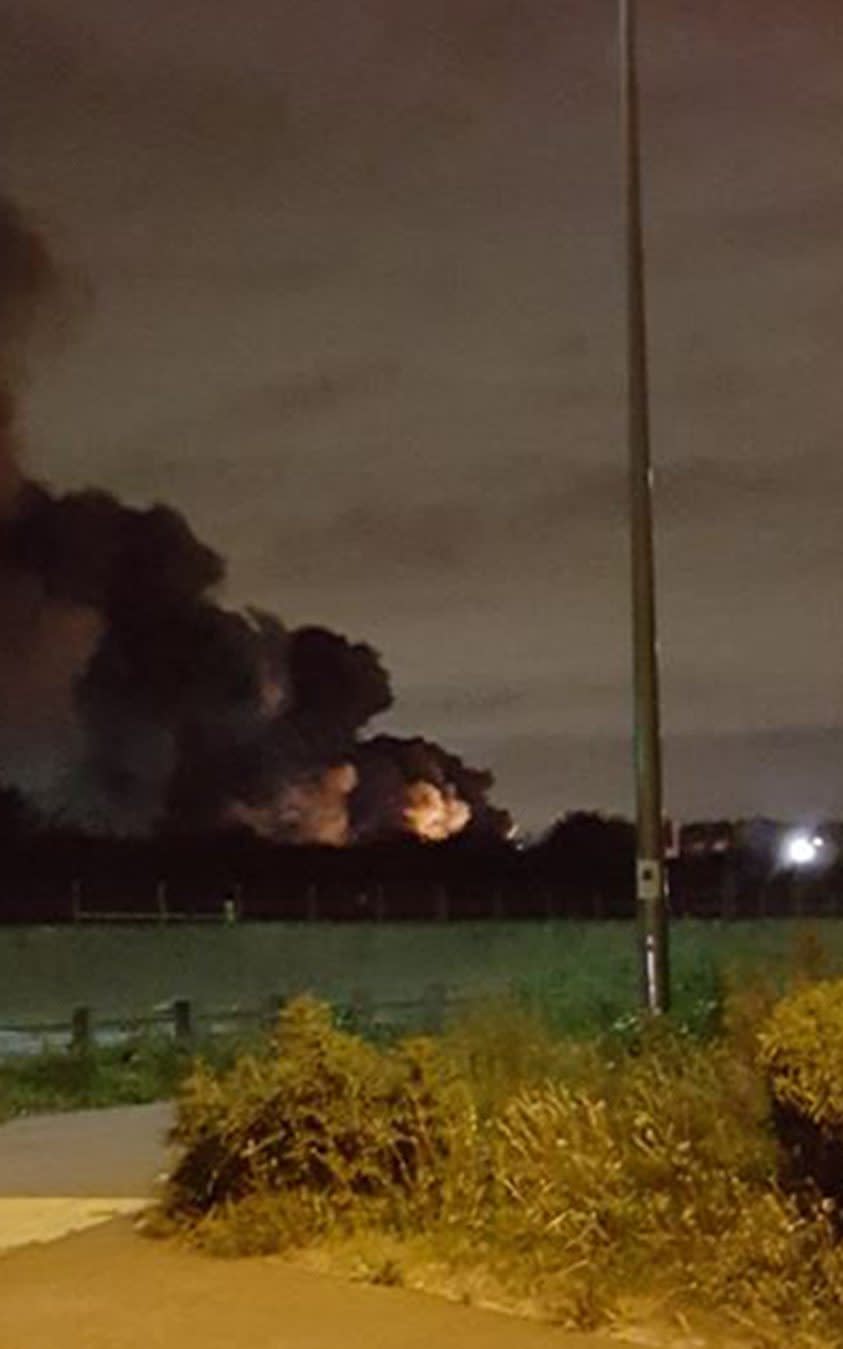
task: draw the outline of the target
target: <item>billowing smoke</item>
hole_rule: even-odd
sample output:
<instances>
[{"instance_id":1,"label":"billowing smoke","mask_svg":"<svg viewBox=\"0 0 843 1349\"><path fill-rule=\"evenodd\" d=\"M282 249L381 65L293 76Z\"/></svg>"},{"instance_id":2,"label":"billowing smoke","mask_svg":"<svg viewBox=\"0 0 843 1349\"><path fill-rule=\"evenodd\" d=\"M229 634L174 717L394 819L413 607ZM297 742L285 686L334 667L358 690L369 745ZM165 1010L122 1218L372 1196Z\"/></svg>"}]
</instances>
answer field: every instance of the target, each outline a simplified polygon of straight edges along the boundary
<instances>
[{"instance_id":1,"label":"billowing smoke","mask_svg":"<svg viewBox=\"0 0 843 1349\"><path fill-rule=\"evenodd\" d=\"M434 743L418 737L404 739L388 735L380 735L359 744L356 755L359 783L351 801L353 830L356 837L364 838L392 834L409 833L431 841L439 841L467 831L504 836L510 833L513 824L507 812L497 809L490 801L488 795L494 780L491 773L471 768L459 758Z\"/></svg>"},{"instance_id":2,"label":"billowing smoke","mask_svg":"<svg viewBox=\"0 0 843 1349\"><path fill-rule=\"evenodd\" d=\"M317 844L335 847L346 846L354 841L350 817L350 796L358 783L358 772L352 763L342 762L317 773L288 782L273 798L251 806L241 800L233 801L224 812L224 818L233 823L245 824L260 836L279 842Z\"/></svg>"},{"instance_id":3,"label":"billowing smoke","mask_svg":"<svg viewBox=\"0 0 843 1349\"><path fill-rule=\"evenodd\" d=\"M26 371L34 338L67 317L71 292L67 275L61 274L40 232L9 199L0 195L0 512L4 511L12 500L18 479L18 459L15 448L17 396Z\"/></svg>"},{"instance_id":4,"label":"billowing smoke","mask_svg":"<svg viewBox=\"0 0 843 1349\"><path fill-rule=\"evenodd\" d=\"M365 721L391 704L389 681L372 649L317 627L287 632L271 615L226 611L215 598L225 573L220 557L195 537L180 514L160 505L144 511L124 505L107 493L89 491L58 497L27 482L19 491L16 509L0 532L0 567L36 600L43 633L38 647L30 642L26 669L17 671L18 704L30 703L30 721L42 726L47 708L32 707L31 671L56 700L55 686L65 680L59 703L69 721L64 738L71 751L50 785L53 809L91 829L137 833L162 824L194 828L210 827L222 819L239 819L274 837L344 842L348 839L347 810L339 808L353 786L348 756ZM51 638L65 634L71 614L77 617L72 654L65 647L57 670Z\"/></svg>"},{"instance_id":5,"label":"billowing smoke","mask_svg":"<svg viewBox=\"0 0 843 1349\"><path fill-rule=\"evenodd\" d=\"M259 611L229 611L218 600L226 569L220 556L196 537L180 513L165 506L131 508L103 490L59 494L24 478L14 444L14 397L23 350L38 307L54 288L57 273L40 237L13 206L0 204L0 492L0 712L0 784L15 787L43 813L93 832L143 833L155 829L203 830L234 823L279 841L334 845L399 832L439 841L470 828L506 829L507 818L486 802L491 780L425 740L360 739L368 722L392 704L389 679L374 649L317 626L287 630L277 618Z\"/></svg>"}]
</instances>

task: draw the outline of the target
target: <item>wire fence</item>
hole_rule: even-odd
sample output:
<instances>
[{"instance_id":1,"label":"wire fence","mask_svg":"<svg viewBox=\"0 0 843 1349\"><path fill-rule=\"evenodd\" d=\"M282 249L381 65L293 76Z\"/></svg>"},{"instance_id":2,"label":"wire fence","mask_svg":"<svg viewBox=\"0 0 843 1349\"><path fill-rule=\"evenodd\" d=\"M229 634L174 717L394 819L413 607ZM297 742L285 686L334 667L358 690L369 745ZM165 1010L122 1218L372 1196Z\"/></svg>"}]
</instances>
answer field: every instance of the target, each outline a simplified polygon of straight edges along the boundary
<instances>
[{"instance_id":1,"label":"wire fence","mask_svg":"<svg viewBox=\"0 0 843 1349\"><path fill-rule=\"evenodd\" d=\"M0 926L190 925L217 926L244 922L273 923L407 923L512 922L633 920L636 902L631 894L584 886L575 891L541 887L514 889L492 886L468 893L452 894L443 886L410 894L389 892L382 887L341 890L313 885L303 892L259 891L237 886L224 898L201 894L186 896L161 883L140 900L116 894L99 903L77 886L67 893L24 898L14 894L0 894ZM669 905L670 917L728 921L787 918L843 918L843 885L818 878L804 879L778 876L769 883L742 887L718 882L671 883Z\"/></svg>"}]
</instances>

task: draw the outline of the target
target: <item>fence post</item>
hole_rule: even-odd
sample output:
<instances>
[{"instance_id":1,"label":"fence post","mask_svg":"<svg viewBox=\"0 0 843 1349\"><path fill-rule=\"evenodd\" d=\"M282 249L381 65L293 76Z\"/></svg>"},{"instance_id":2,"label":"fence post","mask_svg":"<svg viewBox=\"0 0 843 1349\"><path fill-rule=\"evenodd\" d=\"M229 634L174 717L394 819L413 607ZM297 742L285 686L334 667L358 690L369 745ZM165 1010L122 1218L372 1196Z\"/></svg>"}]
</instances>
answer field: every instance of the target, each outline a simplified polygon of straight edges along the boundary
<instances>
[{"instance_id":1,"label":"fence post","mask_svg":"<svg viewBox=\"0 0 843 1349\"><path fill-rule=\"evenodd\" d=\"M428 986L425 992L423 1000L425 1027L428 1031L438 1032L442 1030L447 1008L447 989L443 983L435 983Z\"/></svg>"},{"instance_id":2,"label":"fence post","mask_svg":"<svg viewBox=\"0 0 843 1349\"><path fill-rule=\"evenodd\" d=\"M727 858L724 862L724 873L721 885L721 921L732 922L737 918L737 879L732 860Z\"/></svg>"},{"instance_id":3,"label":"fence post","mask_svg":"<svg viewBox=\"0 0 843 1349\"><path fill-rule=\"evenodd\" d=\"M167 906L167 888L166 881L162 880L156 884L156 900L159 916L159 920L164 924L167 920L168 915Z\"/></svg>"},{"instance_id":4,"label":"fence post","mask_svg":"<svg viewBox=\"0 0 843 1349\"><path fill-rule=\"evenodd\" d=\"M73 1011L71 1021L71 1047L74 1052L85 1053L91 1048L91 1016L89 1006L78 1006Z\"/></svg>"},{"instance_id":5,"label":"fence post","mask_svg":"<svg viewBox=\"0 0 843 1349\"><path fill-rule=\"evenodd\" d=\"M316 921L318 918L318 898L317 887L313 884L308 886L306 894L306 917L307 921Z\"/></svg>"},{"instance_id":6,"label":"fence post","mask_svg":"<svg viewBox=\"0 0 843 1349\"><path fill-rule=\"evenodd\" d=\"M267 1001L266 1024L269 1030L274 1030L288 999L282 994L272 994Z\"/></svg>"},{"instance_id":7,"label":"fence post","mask_svg":"<svg viewBox=\"0 0 843 1349\"><path fill-rule=\"evenodd\" d=\"M81 913L81 881L76 877L71 884L71 895L72 917L74 922L79 921Z\"/></svg>"},{"instance_id":8,"label":"fence post","mask_svg":"<svg viewBox=\"0 0 843 1349\"><path fill-rule=\"evenodd\" d=\"M384 888L382 884L377 884L374 893L374 920L378 923L383 923L385 919L385 903Z\"/></svg>"},{"instance_id":9,"label":"fence post","mask_svg":"<svg viewBox=\"0 0 843 1349\"><path fill-rule=\"evenodd\" d=\"M193 1029L192 1007L189 999L176 999L172 1005L172 1009L174 1024L174 1033L176 1042L180 1044L188 1043L192 1039Z\"/></svg>"},{"instance_id":10,"label":"fence post","mask_svg":"<svg viewBox=\"0 0 843 1349\"><path fill-rule=\"evenodd\" d=\"M358 1032L365 1032L370 1029L373 1017L374 1004L371 995L366 989L354 989L351 994L350 1007L351 1016L354 1030Z\"/></svg>"},{"instance_id":11,"label":"fence post","mask_svg":"<svg viewBox=\"0 0 843 1349\"><path fill-rule=\"evenodd\" d=\"M441 885L437 887L435 894L435 920L439 922L448 922L449 918L449 897L447 888Z\"/></svg>"},{"instance_id":12,"label":"fence post","mask_svg":"<svg viewBox=\"0 0 843 1349\"><path fill-rule=\"evenodd\" d=\"M226 894L222 904L222 917L224 924L233 925L241 919L243 910L242 897L242 883L237 880Z\"/></svg>"}]
</instances>

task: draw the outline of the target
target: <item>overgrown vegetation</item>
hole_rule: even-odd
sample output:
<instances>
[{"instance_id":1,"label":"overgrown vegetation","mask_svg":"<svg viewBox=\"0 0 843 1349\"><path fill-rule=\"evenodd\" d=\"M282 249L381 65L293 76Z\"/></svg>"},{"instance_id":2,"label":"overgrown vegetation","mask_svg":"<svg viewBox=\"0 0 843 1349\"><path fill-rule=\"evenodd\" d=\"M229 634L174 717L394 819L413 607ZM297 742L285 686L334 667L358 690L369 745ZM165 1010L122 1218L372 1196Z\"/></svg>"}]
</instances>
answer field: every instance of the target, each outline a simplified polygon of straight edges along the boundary
<instances>
[{"instance_id":1,"label":"overgrown vegetation","mask_svg":"<svg viewBox=\"0 0 843 1349\"><path fill-rule=\"evenodd\" d=\"M190 1076L179 1095L175 1136L184 1151L162 1202L157 1231L179 1230L218 1255L313 1249L358 1252L358 1266L375 1281L493 1287L496 1300L530 1307L570 1325L593 1326L619 1313L630 1294L654 1296L677 1308L701 1305L728 1313L763 1344L839 1343L843 1328L843 1246L838 1241L833 1204L796 1165L775 1131L782 1080L811 1079L811 1101L822 1098L823 1055L806 1031L817 996L832 1017L843 1004L841 985L799 990L781 1004L777 987L758 983L727 991L706 1036L691 1035L686 1028L628 1023L597 1041L568 1041L522 1003L478 1008L443 1035L376 1047L336 1025L328 1008L306 998L287 1006L268 1045L222 1072L203 1065Z\"/></svg>"},{"instance_id":2,"label":"overgrown vegetation","mask_svg":"<svg viewBox=\"0 0 843 1349\"><path fill-rule=\"evenodd\" d=\"M820 1192L840 1234L843 1235L843 981L824 981L801 989L777 1005L760 1035L760 1061L770 1084L777 1132L785 1150L787 1172L791 1186L798 1192Z\"/></svg>"}]
</instances>

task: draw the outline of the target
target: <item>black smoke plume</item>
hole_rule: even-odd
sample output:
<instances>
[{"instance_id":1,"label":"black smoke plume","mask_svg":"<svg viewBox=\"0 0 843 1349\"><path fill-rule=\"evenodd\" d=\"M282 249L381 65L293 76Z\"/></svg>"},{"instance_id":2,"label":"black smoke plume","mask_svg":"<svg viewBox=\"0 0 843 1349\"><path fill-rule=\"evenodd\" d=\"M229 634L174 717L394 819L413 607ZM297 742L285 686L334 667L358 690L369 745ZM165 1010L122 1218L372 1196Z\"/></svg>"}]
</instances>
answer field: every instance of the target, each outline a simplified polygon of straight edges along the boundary
<instances>
[{"instance_id":1,"label":"black smoke plume","mask_svg":"<svg viewBox=\"0 0 843 1349\"><path fill-rule=\"evenodd\" d=\"M389 735L379 735L358 745L355 756L359 782L351 803L353 833L363 839L408 832L437 841L462 833L508 836L512 830L512 819L508 813L495 807L488 798L495 779L490 772L471 768L456 755L421 737L400 738Z\"/></svg>"},{"instance_id":2,"label":"black smoke plume","mask_svg":"<svg viewBox=\"0 0 843 1349\"><path fill-rule=\"evenodd\" d=\"M288 631L277 618L258 611L232 612L218 600L226 572L222 558L196 537L180 513L162 504L140 510L96 489L58 495L22 475L13 439L14 398L21 353L38 307L54 291L58 273L41 238L13 206L0 204L0 485L5 492L0 520L0 785L15 788L42 812L92 832L139 834L155 829L208 830L226 823L244 825L277 840L341 844L401 831L437 840L471 827L505 831L508 819L486 803L491 780L425 740L360 739L366 724L392 703L389 679L373 649L315 625Z\"/></svg>"},{"instance_id":3,"label":"black smoke plume","mask_svg":"<svg viewBox=\"0 0 843 1349\"><path fill-rule=\"evenodd\" d=\"M39 333L63 323L69 316L72 291L69 273L60 271L40 231L27 219L14 202L0 194L0 511L6 508L13 496L18 474L15 434L18 389L24 378L33 343Z\"/></svg>"}]
</instances>

